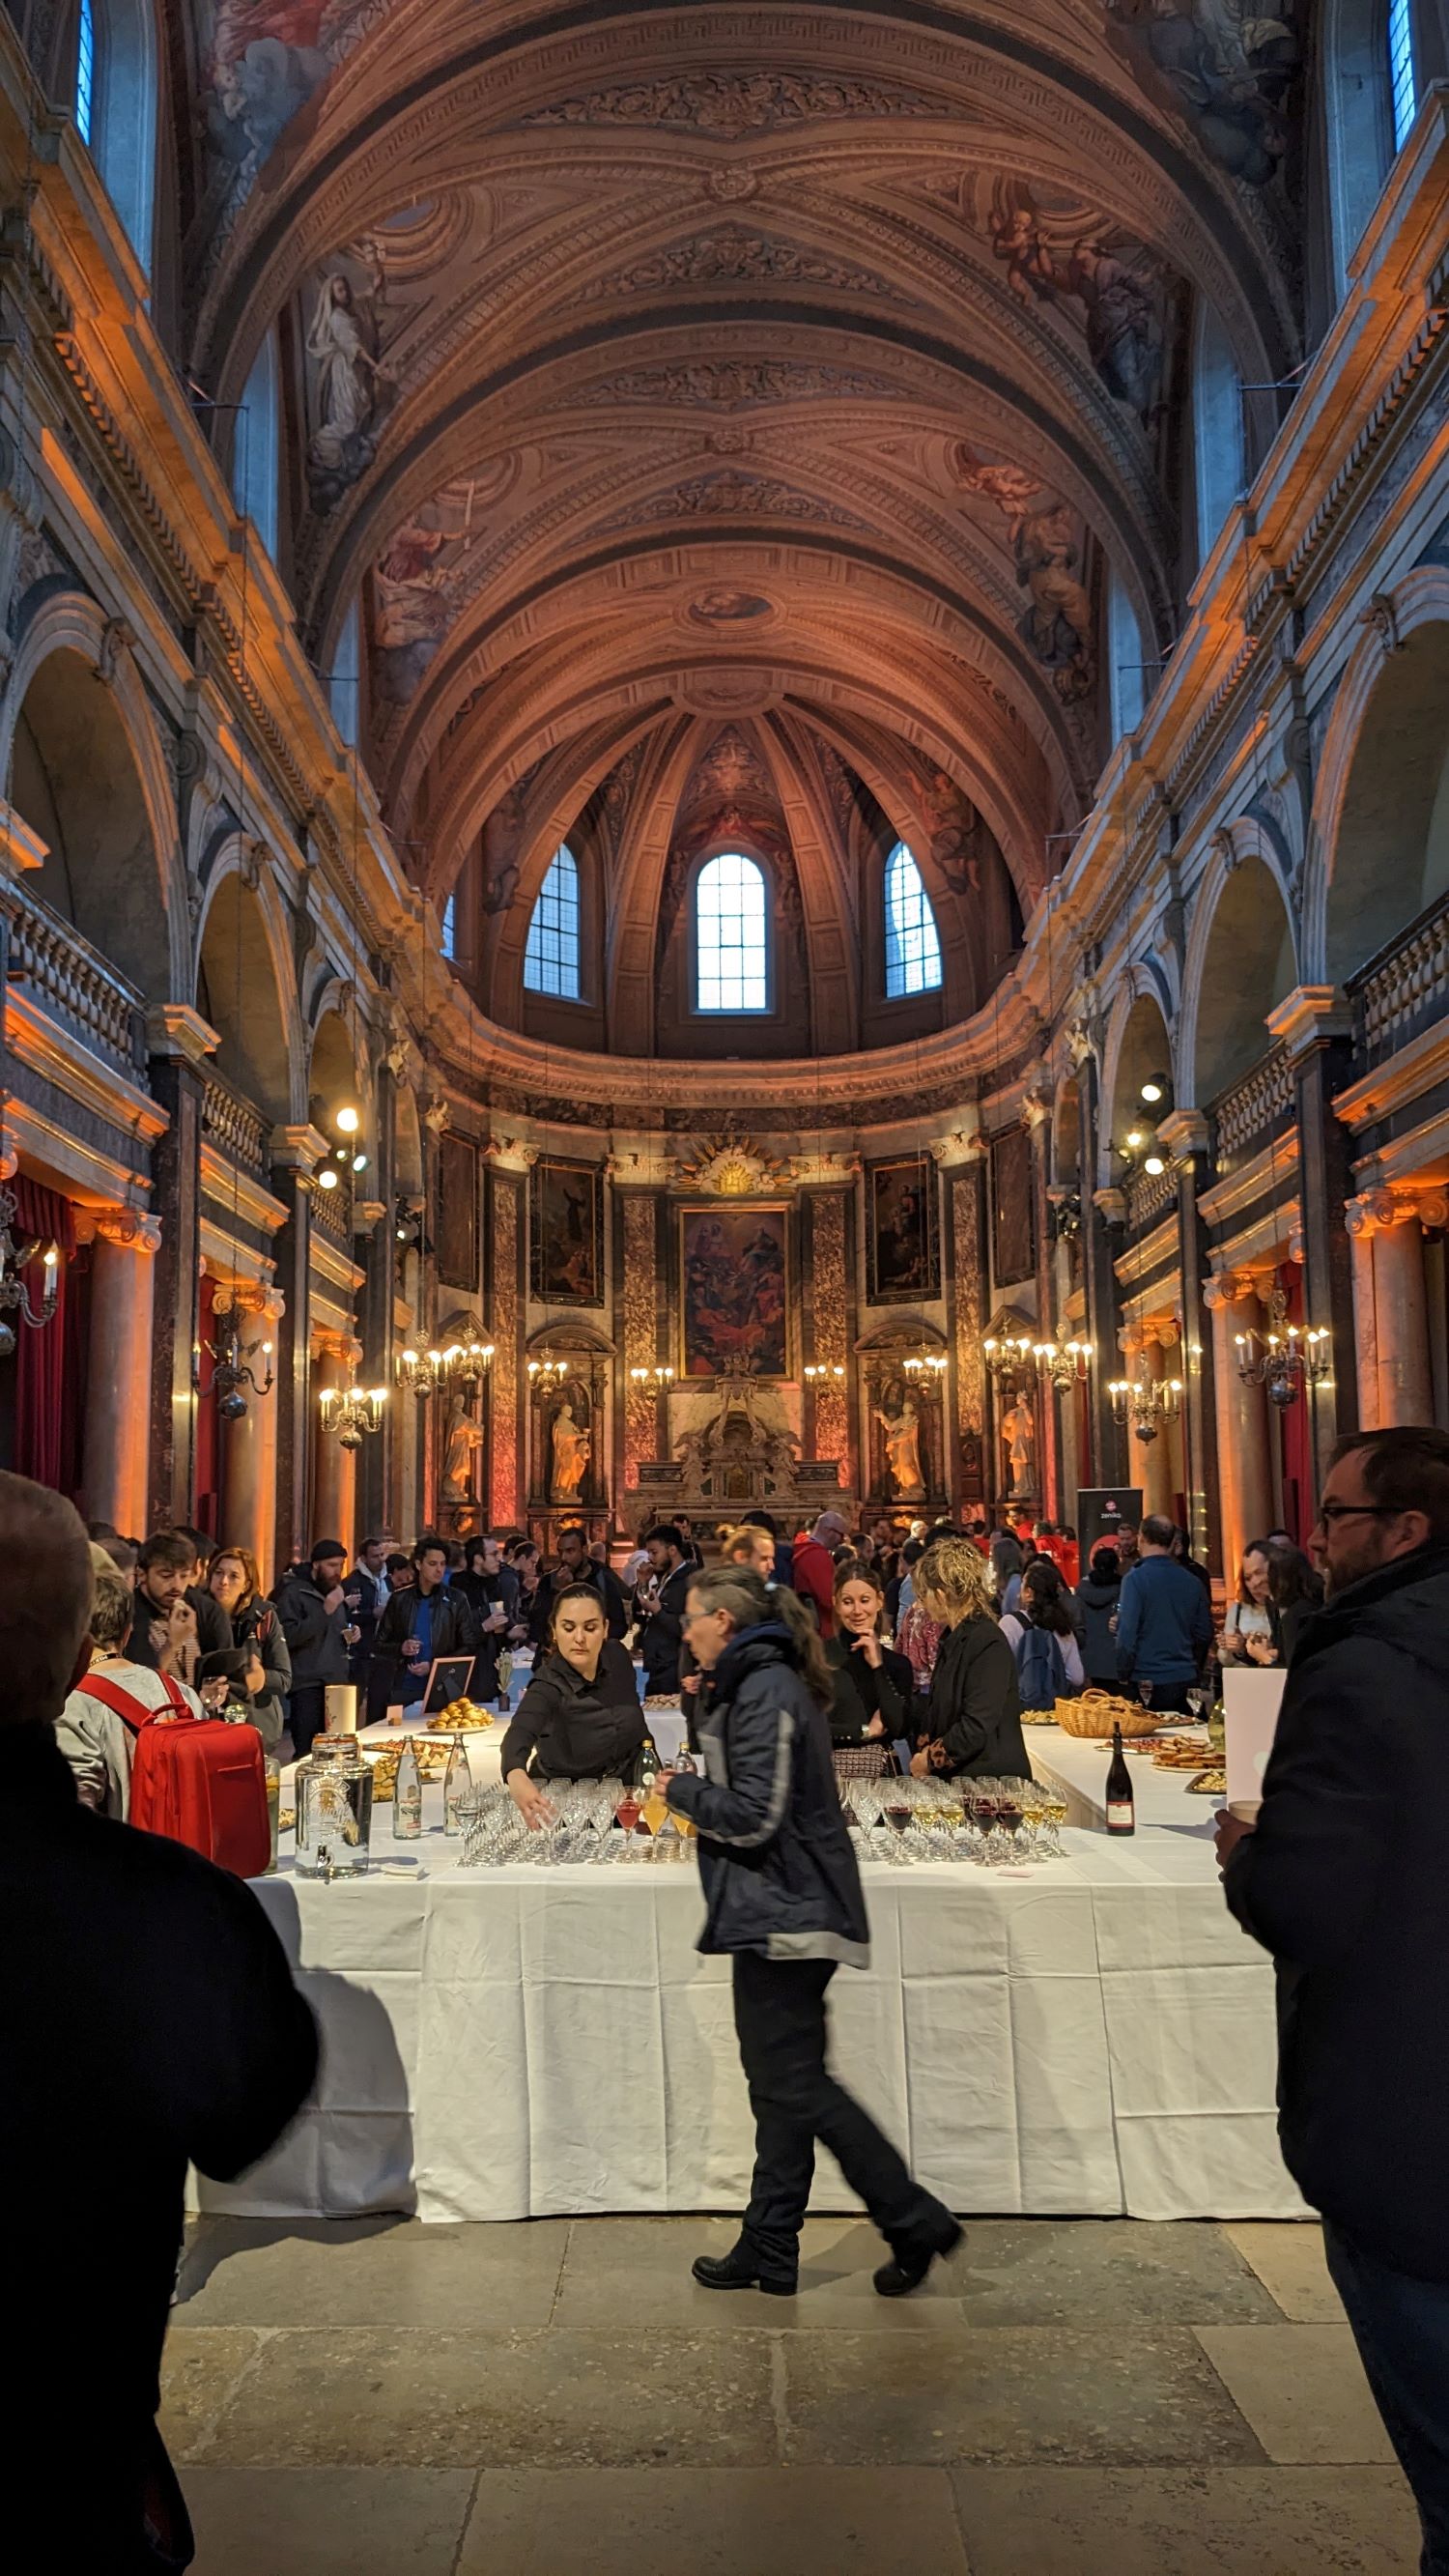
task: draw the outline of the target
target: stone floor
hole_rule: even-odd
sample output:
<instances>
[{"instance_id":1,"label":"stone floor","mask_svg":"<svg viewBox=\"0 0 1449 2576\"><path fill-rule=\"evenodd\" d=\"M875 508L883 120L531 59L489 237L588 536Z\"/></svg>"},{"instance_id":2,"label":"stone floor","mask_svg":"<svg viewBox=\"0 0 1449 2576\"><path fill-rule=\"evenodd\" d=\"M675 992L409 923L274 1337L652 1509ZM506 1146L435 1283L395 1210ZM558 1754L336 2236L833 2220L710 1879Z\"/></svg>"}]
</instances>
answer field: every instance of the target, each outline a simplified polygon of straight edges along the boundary
<instances>
[{"instance_id":1,"label":"stone floor","mask_svg":"<svg viewBox=\"0 0 1449 2576\"><path fill-rule=\"evenodd\" d=\"M656 2576L1215 2576L1407 2576L1417 2563L1416 2526L1325 2271L1315 2228L982 2220L926 2293L892 2306L872 2294L873 2234L847 2218L811 2222L799 2301L700 2292L688 2278L691 2254L732 2240L726 2222L656 2218L477 2226L203 2222L192 2237L168 2348L165 2429L198 2524L200 2576Z\"/></svg>"}]
</instances>

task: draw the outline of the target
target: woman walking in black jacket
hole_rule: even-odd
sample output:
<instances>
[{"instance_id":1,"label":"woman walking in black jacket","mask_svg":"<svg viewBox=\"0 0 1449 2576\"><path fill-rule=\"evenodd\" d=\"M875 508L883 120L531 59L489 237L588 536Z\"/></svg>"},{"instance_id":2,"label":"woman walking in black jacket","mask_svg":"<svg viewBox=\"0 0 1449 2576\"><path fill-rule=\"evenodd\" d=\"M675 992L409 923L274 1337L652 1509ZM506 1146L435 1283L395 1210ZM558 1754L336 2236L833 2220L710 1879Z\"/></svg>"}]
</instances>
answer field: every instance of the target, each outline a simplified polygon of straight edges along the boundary
<instances>
[{"instance_id":1,"label":"woman walking in black jacket","mask_svg":"<svg viewBox=\"0 0 1449 2576\"><path fill-rule=\"evenodd\" d=\"M885 1744L910 1733L914 1719L914 1674L908 1658L883 1645L884 1586L873 1565L850 1559L837 1572L834 1590L835 1633L824 1645L832 1679L830 1718L832 1745L853 1748L871 1740Z\"/></svg>"},{"instance_id":2,"label":"woman walking in black jacket","mask_svg":"<svg viewBox=\"0 0 1449 2576\"><path fill-rule=\"evenodd\" d=\"M912 1759L912 1774L940 1773L1028 1778L1031 1768L1021 1727L1019 1685L1014 1655L997 1622L992 1605L992 1570L970 1540L949 1537L932 1543L916 1575L916 1592L928 1615L944 1622L948 1631L939 1648L921 1726L926 1741Z\"/></svg>"},{"instance_id":3,"label":"woman walking in black jacket","mask_svg":"<svg viewBox=\"0 0 1449 2576\"><path fill-rule=\"evenodd\" d=\"M678 1774L666 1784L669 1804L695 1824L707 1914L699 1949L733 1957L735 2023L756 2126L756 2158L751 2196L737 2244L725 2258L698 2257L694 2277L707 2287L793 2293L797 2287L799 2234L810 2191L817 2137L827 2145L893 2251L874 2279L881 2295L898 2296L920 2285L934 2260L958 2244L961 2230L949 2211L913 2180L899 2154L826 2066L826 1992L837 1965L868 1966L868 1931L860 1880L834 1777L826 1717L833 1681L818 1638L796 1596L736 1567L698 1576L689 1588L685 1634L704 1674L698 1730L706 1777Z\"/></svg>"}]
</instances>

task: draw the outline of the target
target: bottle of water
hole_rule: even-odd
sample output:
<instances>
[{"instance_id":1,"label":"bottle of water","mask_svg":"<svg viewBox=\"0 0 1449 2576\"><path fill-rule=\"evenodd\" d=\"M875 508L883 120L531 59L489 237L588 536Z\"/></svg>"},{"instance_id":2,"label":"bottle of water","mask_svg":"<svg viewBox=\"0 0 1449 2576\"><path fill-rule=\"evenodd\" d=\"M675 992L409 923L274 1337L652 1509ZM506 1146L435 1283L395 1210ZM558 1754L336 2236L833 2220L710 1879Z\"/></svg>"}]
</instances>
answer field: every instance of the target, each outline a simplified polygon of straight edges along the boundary
<instances>
[{"instance_id":1,"label":"bottle of water","mask_svg":"<svg viewBox=\"0 0 1449 2576\"><path fill-rule=\"evenodd\" d=\"M422 1831L422 1781L413 1739L410 1735L404 1744L397 1768L394 1791L393 1834L395 1839L409 1840L420 1838Z\"/></svg>"},{"instance_id":2,"label":"bottle of water","mask_svg":"<svg viewBox=\"0 0 1449 2576\"><path fill-rule=\"evenodd\" d=\"M464 1829L464 1819L459 1811L460 1803L470 1798L473 1784L464 1738L460 1735L455 1737L444 1781L444 1831L447 1836L460 1836Z\"/></svg>"}]
</instances>

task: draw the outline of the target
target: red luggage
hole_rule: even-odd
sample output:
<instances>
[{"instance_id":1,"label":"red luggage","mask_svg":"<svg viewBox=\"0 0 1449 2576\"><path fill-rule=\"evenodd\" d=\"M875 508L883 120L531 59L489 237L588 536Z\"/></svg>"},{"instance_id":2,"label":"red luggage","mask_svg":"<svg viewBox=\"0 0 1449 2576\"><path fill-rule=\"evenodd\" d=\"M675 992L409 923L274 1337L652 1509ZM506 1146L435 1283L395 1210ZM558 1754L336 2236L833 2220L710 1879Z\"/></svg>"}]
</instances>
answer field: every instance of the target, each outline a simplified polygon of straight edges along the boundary
<instances>
[{"instance_id":1,"label":"red luggage","mask_svg":"<svg viewBox=\"0 0 1449 2576\"><path fill-rule=\"evenodd\" d=\"M270 1831L264 1758L260 1736L253 1726L193 1716L167 1676L172 1707L152 1712L121 1686L91 1672L79 1687L117 1713L134 1736L128 1820L136 1828L176 1839L241 1878L263 1875L270 1861Z\"/></svg>"}]
</instances>

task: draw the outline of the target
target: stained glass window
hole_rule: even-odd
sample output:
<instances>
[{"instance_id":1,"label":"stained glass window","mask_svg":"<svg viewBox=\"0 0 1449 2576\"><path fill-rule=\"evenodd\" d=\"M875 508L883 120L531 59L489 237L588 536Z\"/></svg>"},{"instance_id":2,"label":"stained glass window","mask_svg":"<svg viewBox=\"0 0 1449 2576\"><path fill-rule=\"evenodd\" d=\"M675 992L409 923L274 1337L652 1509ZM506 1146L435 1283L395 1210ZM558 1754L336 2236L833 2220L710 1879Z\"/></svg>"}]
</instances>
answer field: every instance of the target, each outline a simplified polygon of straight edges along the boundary
<instances>
[{"instance_id":1,"label":"stained glass window","mask_svg":"<svg viewBox=\"0 0 1449 2576\"><path fill-rule=\"evenodd\" d=\"M580 1000L580 938L579 883L577 864L567 844L562 844L552 859L535 904L526 945L523 977L525 989L558 998Z\"/></svg>"},{"instance_id":2,"label":"stained glass window","mask_svg":"<svg viewBox=\"0 0 1449 2576\"><path fill-rule=\"evenodd\" d=\"M939 988L943 980L939 938L932 908L912 852L900 842L889 857L885 874L885 985L887 998L901 998Z\"/></svg>"}]
</instances>

